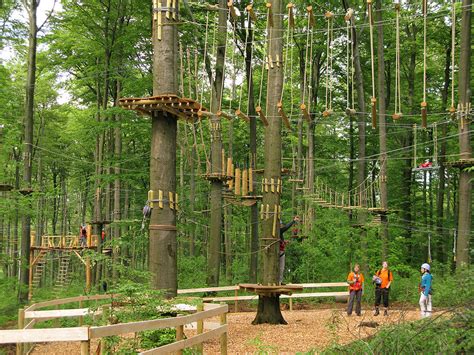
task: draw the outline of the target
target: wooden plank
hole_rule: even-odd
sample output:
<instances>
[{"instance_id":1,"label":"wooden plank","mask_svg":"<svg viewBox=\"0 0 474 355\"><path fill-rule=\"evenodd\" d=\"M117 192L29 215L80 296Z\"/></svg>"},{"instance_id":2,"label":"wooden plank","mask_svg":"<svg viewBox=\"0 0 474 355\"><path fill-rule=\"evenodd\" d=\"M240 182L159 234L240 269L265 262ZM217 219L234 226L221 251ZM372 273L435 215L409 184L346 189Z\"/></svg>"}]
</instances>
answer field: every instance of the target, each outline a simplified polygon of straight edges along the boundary
<instances>
[{"instance_id":1,"label":"wooden plank","mask_svg":"<svg viewBox=\"0 0 474 355\"><path fill-rule=\"evenodd\" d=\"M25 318L32 319L41 319L46 318L50 319L54 318L71 317L77 317L81 316L92 315L102 313L99 311L94 312L87 308L83 308L79 309L74 309L56 310L34 311L25 311Z\"/></svg>"},{"instance_id":2,"label":"wooden plank","mask_svg":"<svg viewBox=\"0 0 474 355\"><path fill-rule=\"evenodd\" d=\"M226 324L217 328L195 336L170 344L157 348L146 351L139 353L142 355L147 355L168 354L199 344L217 337L228 332L228 325Z\"/></svg>"},{"instance_id":3,"label":"wooden plank","mask_svg":"<svg viewBox=\"0 0 474 355\"><path fill-rule=\"evenodd\" d=\"M0 331L0 344L19 343L50 342L77 341L85 341L89 339L88 327L76 327L74 328L61 328L39 329L6 330Z\"/></svg>"},{"instance_id":4,"label":"wooden plank","mask_svg":"<svg viewBox=\"0 0 474 355\"><path fill-rule=\"evenodd\" d=\"M109 294L107 295L102 295L82 296L78 296L69 298L59 299L49 301L41 302L33 304L24 310L26 311L32 311L39 308L47 307L82 301L86 301L101 300L117 297L117 295Z\"/></svg>"},{"instance_id":5,"label":"wooden plank","mask_svg":"<svg viewBox=\"0 0 474 355\"><path fill-rule=\"evenodd\" d=\"M219 302L217 301L225 302L237 300L241 301L242 300L256 300L258 299L258 295L250 295L246 296L239 296L237 297L233 296L213 297L207 297L203 298L203 301L209 302Z\"/></svg>"},{"instance_id":6,"label":"wooden plank","mask_svg":"<svg viewBox=\"0 0 474 355\"><path fill-rule=\"evenodd\" d=\"M117 335L148 330L160 329L174 327L191 323L200 320L217 316L228 311L228 305L221 305L221 306L208 310L190 315L173 318L157 319L153 320L120 324L107 326L95 327L90 327L90 338L96 338Z\"/></svg>"},{"instance_id":7,"label":"wooden plank","mask_svg":"<svg viewBox=\"0 0 474 355\"><path fill-rule=\"evenodd\" d=\"M315 288L334 287L346 287L348 286L347 282L336 282L332 283L306 283L300 284L304 287L302 288Z\"/></svg>"},{"instance_id":8,"label":"wooden plank","mask_svg":"<svg viewBox=\"0 0 474 355\"><path fill-rule=\"evenodd\" d=\"M347 291L343 291L345 292L329 292L309 293L301 293L289 295L281 295L281 298L308 298L327 297L348 296L349 292Z\"/></svg>"},{"instance_id":9,"label":"wooden plank","mask_svg":"<svg viewBox=\"0 0 474 355\"><path fill-rule=\"evenodd\" d=\"M180 294L198 293L211 292L230 291L238 290L239 289L238 284L234 286L212 287L206 288L184 289L178 290L177 293Z\"/></svg>"}]
</instances>

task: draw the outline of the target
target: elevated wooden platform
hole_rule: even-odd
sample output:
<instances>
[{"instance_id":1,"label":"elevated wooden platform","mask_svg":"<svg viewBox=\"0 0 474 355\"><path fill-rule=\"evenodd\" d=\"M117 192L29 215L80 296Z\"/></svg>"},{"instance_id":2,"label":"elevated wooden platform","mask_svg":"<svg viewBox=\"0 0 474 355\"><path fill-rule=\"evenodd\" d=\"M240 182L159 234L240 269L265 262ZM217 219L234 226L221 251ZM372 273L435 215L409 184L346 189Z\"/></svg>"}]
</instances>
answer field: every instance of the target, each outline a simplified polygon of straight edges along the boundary
<instances>
[{"instance_id":1,"label":"elevated wooden platform","mask_svg":"<svg viewBox=\"0 0 474 355\"><path fill-rule=\"evenodd\" d=\"M458 168L464 169L465 168L474 166L474 158L469 158L471 159L461 159L457 161L455 161L445 162L444 165L449 167Z\"/></svg>"},{"instance_id":2,"label":"elevated wooden platform","mask_svg":"<svg viewBox=\"0 0 474 355\"><path fill-rule=\"evenodd\" d=\"M0 184L0 192L4 192L13 190L13 186L8 184Z\"/></svg>"},{"instance_id":3,"label":"elevated wooden platform","mask_svg":"<svg viewBox=\"0 0 474 355\"><path fill-rule=\"evenodd\" d=\"M284 294L289 295L296 291L303 291L303 285L291 285L293 284L285 285L270 285L248 284L239 284L239 289L254 293L260 296L271 296Z\"/></svg>"},{"instance_id":4,"label":"elevated wooden platform","mask_svg":"<svg viewBox=\"0 0 474 355\"><path fill-rule=\"evenodd\" d=\"M145 115L150 115L155 111L161 111L169 113L181 119L193 121L199 118L198 112L204 113L208 113L206 108L202 107L197 101L187 98L182 98L172 94L161 95L141 98L123 98L119 100L119 106L128 110L133 110Z\"/></svg>"},{"instance_id":5,"label":"elevated wooden platform","mask_svg":"<svg viewBox=\"0 0 474 355\"><path fill-rule=\"evenodd\" d=\"M233 179L233 176L225 175L227 174L213 173L207 173L202 175L202 178L209 181L229 181Z\"/></svg>"}]
</instances>

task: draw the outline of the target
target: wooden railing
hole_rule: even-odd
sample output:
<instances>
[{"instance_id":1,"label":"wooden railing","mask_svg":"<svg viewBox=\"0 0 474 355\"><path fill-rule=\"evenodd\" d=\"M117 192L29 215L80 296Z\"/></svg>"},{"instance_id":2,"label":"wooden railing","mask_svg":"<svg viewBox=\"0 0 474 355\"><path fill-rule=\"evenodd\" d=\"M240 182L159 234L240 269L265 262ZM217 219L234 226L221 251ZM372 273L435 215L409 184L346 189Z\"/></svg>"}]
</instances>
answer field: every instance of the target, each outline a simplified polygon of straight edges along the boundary
<instances>
[{"instance_id":1,"label":"wooden railing","mask_svg":"<svg viewBox=\"0 0 474 355\"><path fill-rule=\"evenodd\" d=\"M178 290L178 295L199 293L220 292L225 292L234 291L234 296L220 296L204 297L203 302L234 302L234 306L235 312L238 312L238 301L247 301L258 300L258 295L239 295L240 288L237 284L232 286L214 287L205 288L187 289ZM303 289L328 288L345 288L345 291L333 291L329 292L325 291L321 292L311 292L295 293L291 295L281 295L280 298L289 300L289 307L291 312L293 309L293 300L297 298L309 298L332 297L341 298L349 296L348 285L346 282L335 282L333 283L311 283L297 284L303 286Z\"/></svg>"},{"instance_id":2,"label":"wooden railing","mask_svg":"<svg viewBox=\"0 0 474 355\"><path fill-rule=\"evenodd\" d=\"M36 303L24 309L19 310L18 330L0 330L0 344L17 343L17 355L22 355L32 350L34 343L57 342L81 342L81 355L90 354L90 343L92 339L166 328L176 328L176 342L143 352L143 354L163 354L176 351L180 351L191 346L197 346L202 352L202 342L218 337L220 338L221 354L227 354L227 318L228 306L224 304L205 304L197 306L196 313L172 318L168 318L101 326L83 326L68 328L58 328L32 329L37 323L48 320L70 317L79 317L79 324L82 325L82 318L86 315L97 315L103 312L100 308L93 312L88 308L82 308L83 302L111 299L114 295L99 295L95 296L82 296ZM40 308L56 306L79 302L79 308L75 309L55 310L39 310ZM195 323L197 328L197 335L184 339L184 326ZM203 320L220 315L220 323L206 322Z\"/></svg>"},{"instance_id":3,"label":"wooden railing","mask_svg":"<svg viewBox=\"0 0 474 355\"><path fill-rule=\"evenodd\" d=\"M56 235L45 235L41 236L39 241L40 243L37 247L36 242L37 238L33 232L31 235L31 248L39 247L45 249L67 249L78 248L82 247L81 242L80 236L76 235L64 235L60 236ZM88 235L86 239L84 244L88 247L96 247L98 244L98 235Z\"/></svg>"}]
</instances>

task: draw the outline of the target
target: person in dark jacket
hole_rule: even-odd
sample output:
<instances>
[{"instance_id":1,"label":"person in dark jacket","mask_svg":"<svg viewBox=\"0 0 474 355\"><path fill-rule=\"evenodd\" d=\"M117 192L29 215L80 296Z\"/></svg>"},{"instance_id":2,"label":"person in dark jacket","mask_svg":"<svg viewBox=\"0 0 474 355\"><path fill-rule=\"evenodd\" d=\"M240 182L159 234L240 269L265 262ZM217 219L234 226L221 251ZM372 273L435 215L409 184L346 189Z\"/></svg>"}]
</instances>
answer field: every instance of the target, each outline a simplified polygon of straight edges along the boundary
<instances>
[{"instance_id":1,"label":"person in dark jacket","mask_svg":"<svg viewBox=\"0 0 474 355\"><path fill-rule=\"evenodd\" d=\"M282 224L280 220L280 229L279 233L280 237L279 256L279 283L281 284L283 283L285 264L285 252L287 241L285 241L284 237L284 233L300 220L299 216L295 216L292 221L286 224Z\"/></svg>"}]
</instances>

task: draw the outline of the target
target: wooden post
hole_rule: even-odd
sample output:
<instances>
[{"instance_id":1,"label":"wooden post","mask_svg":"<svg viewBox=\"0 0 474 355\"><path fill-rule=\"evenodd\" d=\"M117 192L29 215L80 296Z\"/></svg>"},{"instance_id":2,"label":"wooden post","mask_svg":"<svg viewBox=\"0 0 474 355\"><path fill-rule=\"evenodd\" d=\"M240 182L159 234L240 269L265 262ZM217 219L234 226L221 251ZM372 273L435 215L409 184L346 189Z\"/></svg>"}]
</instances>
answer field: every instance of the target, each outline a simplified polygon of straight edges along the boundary
<instances>
[{"instance_id":1,"label":"wooden post","mask_svg":"<svg viewBox=\"0 0 474 355\"><path fill-rule=\"evenodd\" d=\"M238 310L238 290L237 288L234 292L235 299L234 302L234 312L236 312L237 314Z\"/></svg>"},{"instance_id":2,"label":"wooden post","mask_svg":"<svg viewBox=\"0 0 474 355\"><path fill-rule=\"evenodd\" d=\"M289 310L292 311L293 311L293 299L291 295L290 294L289 303Z\"/></svg>"},{"instance_id":3,"label":"wooden post","mask_svg":"<svg viewBox=\"0 0 474 355\"><path fill-rule=\"evenodd\" d=\"M34 255L34 251L33 249L30 253L29 258L29 279L28 286L29 284L28 291L28 300L30 300L32 299L33 287L33 270L34 264L33 266Z\"/></svg>"},{"instance_id":4,"label":"wooden post","mask_svg":"<svg viewBox=\"0 0 474 355\"><path fill-rule=\"evenodd\" d=\"M81 355L89 355L90 353L90 342L89 340L87 341L81 341Z\"/></svg>"},{"instance_id":5,"label":"wooden post","mask_svg":"<svg viewBox=\"0 0 474 355\"><path fill-rule=\"evenodd\" d=\"M203 320L198 320L197 323L197 333L198 335L203 333ZM203 344L201 343L196 346L198 353L202 353L203 351ZM204 309L204 308L203 304L198 304L197 307L197 311L198 313L203 311Z\"/></svg>"},{"instance_id":6,"label":"wooden post","mask_svg":"<svg viewBox=\"0 0 474 355\"><path fill-rule=\"evenodd\" d=\"M179 341L184 339L184 326L182 325L180 325L176 327L176 341ZM176 354L181 355L183 354L183 352L182 350L178 350L176 353Z\"/></svg>"},{"instance_id":7,"label":"wooden post","mask_svg":"<svg viewBox=\"0 0 474 355\"><path fill-rule=\"evenodd\" d=\"M241 170L238 168L236 168L235 171L235 195L240 195L241 193Z\"/></svg>"},{"instance_id":8,"label":"wooden post","mask_svg":"<svg viewBox=\"0 0 474 355\"><path fill-rule=\"evenodd\" d=\"M80 316L79 319L79 326L83 326L83 316ZM83 304L82 300L80 300L78 305L79 309L82 309L83 308Z\"/></svg>"},{"instance_id":9,"label":"wooden post","mask_svg":"<svg viewBox=\"0 0 474 355\"><path fill-rule=\"evenodd\" d=\"M226 355L227 353L227 332L226 332L222 334L220 338L220 348L221 354ZM223 325L227 324L227 313L223 313L220 317L220 324ZM225 303L221 303L221 305L225 305Z\"/></svg>"},{"instance_id":10,"label":"wooden post","mask_svg":"<svg viewBox=\"0 0 474 355\"><path fill-rule=\"evenodd\" d=\"M91 288L91 273L90 258L88 257L86 257L85 271L86 273L86 292L89 293Z\"/></svg>"},{"instance_id":11,"label":"wooden post","mask_svg":"<svg viewBox=\"0 0 474 355\"><path fill-rule=\"evenodd\" d=\"M20 308L18 311L18 329L23 329L24 327L25 317L25 313L24 308ZM16 354L19 355L23 355L24 344L22 343L17 343L16 348Z\"/></svg>"},{"instance_id":12,"label":"wooden post","mask_svg":"<svg viewBox=\"0 0 474 355\"><path fill-rule=\"evenodd\" d=\"M244 169L242 173L242 196L247 196L248 194L248 170L246 169Z\"/></svg>"}]
</instances>

